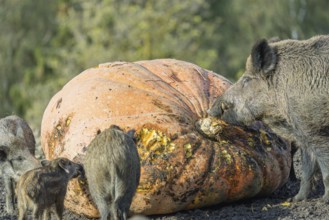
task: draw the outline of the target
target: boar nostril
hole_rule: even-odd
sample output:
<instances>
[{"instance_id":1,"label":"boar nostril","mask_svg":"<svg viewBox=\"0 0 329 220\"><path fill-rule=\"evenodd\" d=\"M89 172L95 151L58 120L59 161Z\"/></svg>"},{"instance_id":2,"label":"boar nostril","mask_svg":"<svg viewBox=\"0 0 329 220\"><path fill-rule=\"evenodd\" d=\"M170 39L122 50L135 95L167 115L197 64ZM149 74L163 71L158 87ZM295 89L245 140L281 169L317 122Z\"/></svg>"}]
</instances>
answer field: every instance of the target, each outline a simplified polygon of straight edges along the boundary
<instances>
[{"instance_id":1,"label":"boar nostril","mask_svg":"<svg viewBox=\"0 0 329 220\"><path fill-rule=\"evenodd\" d=\"M226 103L222 102L221 105L221 109L224 111L229 109L229 107Z\"/></svg>"}]
</instances>

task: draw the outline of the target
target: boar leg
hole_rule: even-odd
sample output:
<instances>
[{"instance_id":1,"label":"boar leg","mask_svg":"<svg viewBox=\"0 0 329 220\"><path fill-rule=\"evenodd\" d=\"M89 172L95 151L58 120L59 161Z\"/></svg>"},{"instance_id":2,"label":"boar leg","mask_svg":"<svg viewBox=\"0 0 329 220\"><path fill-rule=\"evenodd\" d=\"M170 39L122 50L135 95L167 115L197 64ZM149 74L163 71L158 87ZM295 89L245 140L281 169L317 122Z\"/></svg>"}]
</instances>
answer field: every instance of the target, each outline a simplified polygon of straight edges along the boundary
<instances>
[{"instance_id":1,"label":"boar leg","mask_svg":"<svg viewBox=\"0 0 329 220\"><path fill-rule=\"evenodd\" d=\"M91 177L94 177L92 176L88 176L87 178L88 180L88 185L91 186L95 186L93 187L89 187L89 190L92 197L97 207L101 217L101 220L108 220L109 210L110 212L108 203L109 204L110 204L112 200L111 194L110 193L108 188L107 190L106 183L108 182L102 183L94 181L96 179Z\"/></svg>"},{"instance_id":2,"label":"boar leg","mask_svg":"<svg viewBox=\"0 0 329 220\"><path fill-rule=\"evenodd\" d=\"M110 194L107 192L101 191L100 193L99 191L94 189L96 187L92 187L90 190L90 192L99 211L101 218L101 220L107 220L108 218L109 213L109 209L108 204L110 204L111 198L110 196L105 196ZM93 183L92 185L94 185ZM111 217L110 219L112 219Z\"/></svg>"},{"instance_id":3,"label":"boar leg","mask_svg":"<svg viewBox=\"0 0 329 220\"><path fill-rule=\"evenodd\" d=\"M25 205L19 204L18 205L18 220L23 220L27 219L27 211L25 207L23 206Z\"/></svg>"},{"instance_id":4,"label":"boar leg","mask_svg":"<svg viewBox=\"0 0 329 220\"><path fill-rule=\"evenodd\" d=\"M13 184L13 180L9 177L4 176L4 180L6 195L6 207L8 214L13 214L14 210L14 195Z\"/></svg>"},{"instance_id":5,"label":"boar leg","mask_svg":"<svg viewBox=\"0 0 329 220\"><path fill-rule=\"evenodd\" d=\"M62 220L63 213L64 209L64 200L65 194L60 196L59 195L59 199L58 197L55 205L55 215L57 220Z\"/></svg>"},{"instance_id":6,"label":"boar leg","mask_svg":"<svg viewBox=\"0 0 329 220\"><path fill-rule=\"evenodd\" d=\"M26 211L20 211L19 209L19 214L17 220L26 220L27 218L27 216Z\"/></svg>"},{"instance_id":7,"label":"boar leg","mask_svg":"<svg viewBox=\"0 0 329 220\"><path fill-rule=\"evenodd\" d=\"M302 163L302 171L300 188L298 193L293 199L293 201L299 201L306 200L311 190L312 184L312 179L314 175L316 168L316 159L314 153L308 148L304 146L299 149L301 149Z\"/></svg>"},{"instance_id":8,"label":"boar leg","mask_svg":"<svg viewBox=\"0 0 329 220\"><path fill-rule=\"evenodd\" d=\"M43 220L50 220L51 218L50 213L51 215L50 210L50 208L48 208L44 210L43 215Z\"/></svg>"},{"instance_id":9,"label":"boar leg","mask_svg":"<svg viewBox=\"0 0 329 220\"><path fill-rule=\"evenodd\" d=\"M291 148L291 167L290 171L289 178L291 181L297 181L297 179L294 167L294 159L293 161L294 156L298 149L298 148L294 142L292 142L291 144L290 142Z\"/></svg>"},{"instance_id":10,"label":"boar leg","mask_svg":"<svg viewBox=\"0 0 329 220\"><path fill-rule=\"evenodd\" d=\"M123 196L120 196L116 198L112 204L112 216L114 220L126 220L127 218L127 211L125 205Z\"/></svg>"},{"instance_id":11,"label":"boar leg","mask_svg":"<svg viewBox=\"0 0 329 220\"><path fill-rule=\"evenodd\" d=\"M329 150L325 149L323 152L319 153L317 157L319 166L322 174L323 182L325 189L325 193L322 198L325 203L329 203L329 167L329 156L327 152Z\"/></svg>"},{"instance_id":12,"label":"boar leg","mask_svg":"<svg viewBox=\"0 0 329 220\"><path fill-rule=\"evenodd\" d=\"M33 208L33 214L32 212L33 218L33 220L42 220L43 215L43 211L42 208L35 204Z\"/></svg>"},{"instance_id":13,"label":"boar leg","mask_svg":"<svg viewBox=\"0 0 329 220\"><path fill-rule=\"evenodd\" d=\"M27 219L27 204L26 197L22 196L22 192L20 191L18 191L17 194L17 198L18 214L18 220L23 220Z\"/></svg>"},{"instance_id":14,"label":"boar leg","mask_svg":"<svg viewBox=\"0 0 329 220\"><path fill-rule=\"evenodd\" d=\"M101 220L106 220L108 219L109 211L109 210L106 199L97 199L96 202L95 202L99 211L101 216Z\"/></svg>"}]
</instances>

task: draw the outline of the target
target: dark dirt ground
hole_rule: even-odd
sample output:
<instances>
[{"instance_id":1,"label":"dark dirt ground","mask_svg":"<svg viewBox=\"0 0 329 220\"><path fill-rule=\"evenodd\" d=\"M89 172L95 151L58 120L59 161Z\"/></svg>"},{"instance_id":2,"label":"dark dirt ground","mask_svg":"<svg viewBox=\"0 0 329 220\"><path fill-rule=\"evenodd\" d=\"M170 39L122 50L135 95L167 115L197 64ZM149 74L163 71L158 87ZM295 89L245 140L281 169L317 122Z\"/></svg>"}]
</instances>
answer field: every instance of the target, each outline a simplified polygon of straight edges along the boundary
<instances>
[{"instance_id":1,"label":"dark dirt ground","mask_svg":"<svg viewBox=\"0 0 329 220\"><path fill-rule=\"evenodd\" d=\"M267 220L278 219L282 220L303 219L322 220L329 219L329 204L322 203L320 198L323 194L324 190L321 180L316 184L315 189L311 195L309 200L296 203L283 203L286 201L297 193L299 188L299 180L298 181L289 181L282 187L270 195L264 198L255 198L228 204L221 204L214 206L201 209L197 209L186 211L182 211L174 214L158 216L148 216L152 219L159 220L194 220L205 219L238 220L266 219ZM5 197L2 179L0 179L0 220L17 220L16 216L10 216L5 213ZM88 218L74 214L66 210L64 214L64 220L88 220ZM300 156L298 151L294 159L294 164L298 179L300 172Z\"/></svg>"}]
</instances>

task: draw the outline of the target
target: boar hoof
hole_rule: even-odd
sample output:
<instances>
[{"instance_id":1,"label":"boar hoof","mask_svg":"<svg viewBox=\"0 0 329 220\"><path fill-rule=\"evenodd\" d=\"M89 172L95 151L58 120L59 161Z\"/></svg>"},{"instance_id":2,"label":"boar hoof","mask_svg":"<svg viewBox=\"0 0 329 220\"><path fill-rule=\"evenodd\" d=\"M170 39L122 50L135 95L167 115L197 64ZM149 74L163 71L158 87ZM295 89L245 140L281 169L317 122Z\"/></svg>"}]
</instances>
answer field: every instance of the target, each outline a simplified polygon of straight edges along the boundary
<instances>
[{"instance_id":1,"label":"boar hoof","mask_svg":"<svg viewBox=\"0 0 329 220\"><path fill-rule=\"evenodd\" d=\"M306 201L307 200L306 196L298 194L296 196L292 198L292 201L295 202Z\"/></svg>"},{"instance_id":2,"label":"boar hoof","mask_svg":"<svg viewBox=\"0 0 329 220\"><path fill-rule=\"evenodd\" d=\"M326 204L329 204L329 193L327 193L322 197L321 202L322 202Z\"/></svg>"}]
</instances>

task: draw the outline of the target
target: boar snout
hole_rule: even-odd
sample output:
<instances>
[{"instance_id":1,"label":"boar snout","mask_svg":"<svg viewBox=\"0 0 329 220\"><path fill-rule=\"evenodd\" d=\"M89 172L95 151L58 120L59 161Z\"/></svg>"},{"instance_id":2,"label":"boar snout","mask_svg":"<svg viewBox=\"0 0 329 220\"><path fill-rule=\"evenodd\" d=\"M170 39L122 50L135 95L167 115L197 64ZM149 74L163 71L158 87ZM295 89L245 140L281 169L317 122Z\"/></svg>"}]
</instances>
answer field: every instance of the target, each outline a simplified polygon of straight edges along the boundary
<instances>
[{"instance_id":1,"label":"boar snout","mask_svg":"<svg viewBox=\"0 0 329 220\"><path fill-rule=\"evenodd\" d=\"M226 110L227 110L231 108L231 104L230 104L225 101L224 101L222 97L218 97L215 101L211 108L207 110L208 115L214 117L218 117L218 118L222 116Z\"/></svg>"},{"instance_id":2,"label":"boar snout","mask_svg":"<svg viewBox=\"0 0 329 220\"><path fill-rule=\"evenodd\" d=\"M83 166L84 165L78 164L77 163L77 167L76 172L77 170L75 177L73 178L80 176L80 178L85 178L85 172Z\"/></svg>"}]
</instances>

